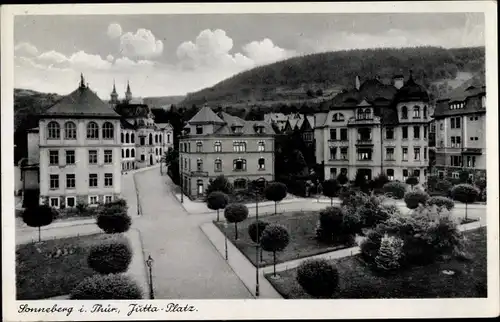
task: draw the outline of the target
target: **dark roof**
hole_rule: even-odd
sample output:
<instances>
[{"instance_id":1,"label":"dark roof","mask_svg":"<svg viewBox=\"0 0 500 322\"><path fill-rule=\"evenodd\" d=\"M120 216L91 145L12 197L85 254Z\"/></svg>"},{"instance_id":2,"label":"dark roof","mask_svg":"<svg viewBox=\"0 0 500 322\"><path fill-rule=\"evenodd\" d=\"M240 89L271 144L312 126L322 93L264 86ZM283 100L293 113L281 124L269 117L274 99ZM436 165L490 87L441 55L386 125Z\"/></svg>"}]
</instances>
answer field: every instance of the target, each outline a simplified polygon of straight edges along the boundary
<instances>
[{"instance_id":1,"label":"dark roof","mask_svg":"<svg viewBox=\"0 0 500 322\"><path fill-rule=\"evenodd\" d=\"M438 99L434 113L434 118L440 118L448 116L460 115L485 112L487 111L482 105L482 97L486 95L486 87L483 85L472 86L469 84L464 84L451 92L442 98ZM457 109L450 109L450 104L457 102L464 103L464 107Z\"/></svg>"},{"instance_id":2,"label":"dark roof","mask_svg":"<svg viewBox=\"0 0 500 322\"><path fill-rule=\"evenodd\" d=\"M43 115L50 116L77 116L100 117L114 117L118 118L119 116L111 107L111 106L104 102L92 91L86 86L80 86L80 87L68 95L64 97L47 110Z\"/></svg>"},{"instance_id":3,"label":"dark roof","mask_svg":"<svg viewBox=\"0 0 500 322\"><path fill-rule=\"evenodd\" d=\"M115 106L115 111L121 116L126 118L139 117L148 117L148 116L151 112L147 104L136 104L124 103L120 103Z\"/></svg>"},{"instance_id":4,"label":"dark roof","mask_svg":"<svg viewBox=\"0 0 500 322\"><path fill-rule=\"evenodd\" d=\"M410 73L410 77L405 83L397 92L394 99L398 102L403 102L418 101L429 102L429 96L426 90L421 86L415 82L411 74Z\"/></svg>"},{"instance_id":5,"label":"dark roof","mask_svg":"<svg viewBox=\"0 0 500 322\"><path fill-rule=\"evenodd\" d=\"M136 127L132 124L124 119L125 118L120 118L121 127L124 129L135 129Z\"/></svg>"},{"instance_id":6,"label":"dark roof","mask_svg":"<svg viewBox=\"0 0 500 322\"><path fill-rule=\"evenodd\" d=\"M225 123L211 108L206 105L199 110L197 114L190 119L187 123L190 124L223 124Z\"/></svg>"},{"instance_id":7,"label":"dark roof","mask_svg":"<svg viewBox=\"0 0 500 322\"><path fill-rule=\"evenodd\" d=\"M276 134L271 124L263 121L247 121L235 116L229 114L224 112L220 112L218 117L223 123L219 129L214 132L214 134L219 135L250 135L257 134L257 127L261 127L264 128L264 135L272 135ZM232 129L232 126L236 126L242 126L242 134L235 134Z\"/></svg>"}]
</instances>

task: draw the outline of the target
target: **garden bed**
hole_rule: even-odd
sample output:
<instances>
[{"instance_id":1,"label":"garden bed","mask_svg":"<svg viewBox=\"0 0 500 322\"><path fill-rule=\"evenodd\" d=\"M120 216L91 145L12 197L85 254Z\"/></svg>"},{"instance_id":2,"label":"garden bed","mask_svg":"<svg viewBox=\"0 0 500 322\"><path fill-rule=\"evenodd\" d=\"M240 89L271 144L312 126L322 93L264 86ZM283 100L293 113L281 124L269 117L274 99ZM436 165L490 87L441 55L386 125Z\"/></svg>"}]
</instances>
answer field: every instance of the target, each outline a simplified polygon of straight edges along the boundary
<instances>
[{"instance_id":1,"label":"garden bed","mask_svg":"<svg viewBox=\"0 0 500 322\"><path fill-rule=\"evenodd\" d=\"M341 244L326 244L319 242L315 239L315 231L319 216L319 212L315 211L311 212L296 212L264 216L258 219L273 224L280 224L287 228L290 235L290 242L283 252L277 252L277 263L280 263L296 259L347 248L348 246ZM225 229L223 222L213 222L243 254L251 261L253 265L256 265L256 249L255 244L248 235L248 226L255 221L254 216L238 224L238 240L235 240L235 229L234 224L229 224ZM263 251L263 260L258 264L261 266L273 265L273 253Z\"/></svg>"},{"instance_id":2,"label":"garden bed","mask_svg":"<svg viewBox=\"0 0 500 322\"><path fill-rule=\"evenodd\" d=\"M464 219L466 218L461 218L460 220L460 224L462 225L475 222L479 221L479 218L470 218Z\"/></svg>"},{"instance_id":3,"label":"garden bed","mask_svg":"<svg viewBox=\"0 0 500 322\"><path fill-rule=\"evenodd\" d=\"M115 235L96 234L91 235L42 241L41 243L30 243L16 246L16 278L17 300L25 300L44 299L68 294L75 286L85 278L97 274L87 264L87 257L91 246L107 240L114 239L121 241L125 241L126 237L120 234Z\"/></svg>"},{"instance_id":4,"label":"garden bed","mask_svg":"<svg viewBox=\"0 0 500 322\"><path fill-rule=\"evenodd\" d=\"M469 242L466 248L472 259L465 261L453 258L449 260L440 260L425 266L416 266L389 277L377 276L364 264L358 255L338 259L330 261L339 269L339 288L332 298L345 299L421 298L458 298L487 297L486 227L465 232ZM307 299L312 297L304 292L296 280L297 268L278 273L281 278L275 279L271 278L272 273L265 276L278 292L286 299ZM455 275L445 275L442 270L454 271Z\"/></svg>"}]
</instances>

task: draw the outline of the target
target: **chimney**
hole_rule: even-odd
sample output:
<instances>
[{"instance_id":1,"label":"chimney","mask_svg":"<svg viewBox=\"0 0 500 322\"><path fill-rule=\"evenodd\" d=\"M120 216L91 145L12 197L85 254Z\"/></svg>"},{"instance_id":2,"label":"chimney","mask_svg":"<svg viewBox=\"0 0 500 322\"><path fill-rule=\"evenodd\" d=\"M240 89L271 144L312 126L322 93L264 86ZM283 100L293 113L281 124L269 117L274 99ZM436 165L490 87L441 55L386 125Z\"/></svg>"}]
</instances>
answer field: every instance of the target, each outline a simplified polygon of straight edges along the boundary
<instances>
[{"instance_id":1,"label":"chimney","mask_svg":"<svg viewBox=\"0 0 500 322\"><path fill-rule=\"evenodd\" d=\"M404 86L404 76L402 75L395 75L393 78L393 86L399 89Z\"/></svg>"},{"instance_id":2,"label":"chimney","mask_svg":"<svg viewBox=\"0 0 500 322\"><path fill-rule=\"evenodd\" d=\"M356 76L355 85L357 90L361 89L360 88L360 80L359 76L360 75Z\"/></svg>"}]
</instances>

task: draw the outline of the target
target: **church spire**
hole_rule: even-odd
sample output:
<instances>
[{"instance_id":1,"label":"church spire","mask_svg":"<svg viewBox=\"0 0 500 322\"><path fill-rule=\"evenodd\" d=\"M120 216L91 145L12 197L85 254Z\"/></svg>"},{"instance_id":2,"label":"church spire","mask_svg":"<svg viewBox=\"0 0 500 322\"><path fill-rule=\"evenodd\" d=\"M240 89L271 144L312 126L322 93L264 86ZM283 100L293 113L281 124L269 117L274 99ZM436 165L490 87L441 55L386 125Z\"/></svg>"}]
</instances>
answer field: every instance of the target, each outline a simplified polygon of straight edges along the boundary
<instances>
[{"instance_id":1,"label":"church spire","mask_svg":"<svg viewBox=\"0 0 500 322\"><path fill-rule=\"evenodd\" d=\"M117 93L116 89L115 80L113 80L113 87L112 94L116 94Z\"/></svg>"},{"instance_id":2,"label":"church spire","mask_svg":"<svg viewBox=\"0 0 500 322\"><path fill-rule=\"evenodd\" d=\"M111 94L110 95L111 99L111 103L113 104L117 104L118 102L118 94L116 90L115 81L114 79L113 82L113 89Z\"/></svg>"},{"instance_id":3,"label":"church spire","mask_svg":"<svg viewBox=\"0 0 500 322\"><path fill-rule=\"evenodd\" d=\"M80 86L78 87L83 88L85 88L86 87L85 82L85 80L82 72L81 75Z\"/></svg>"},{"instance_id":4,"label":"church spire","mask_svg":"<svg viewBox=\"0 0 500 322\"><path fill-rule=\"evenodd\" d=\"M130 87L129 81L127 81L127 89L125 94L125 98L127 102L131 101L132 99L132 93Z\"/></svg>"}]
</instances>

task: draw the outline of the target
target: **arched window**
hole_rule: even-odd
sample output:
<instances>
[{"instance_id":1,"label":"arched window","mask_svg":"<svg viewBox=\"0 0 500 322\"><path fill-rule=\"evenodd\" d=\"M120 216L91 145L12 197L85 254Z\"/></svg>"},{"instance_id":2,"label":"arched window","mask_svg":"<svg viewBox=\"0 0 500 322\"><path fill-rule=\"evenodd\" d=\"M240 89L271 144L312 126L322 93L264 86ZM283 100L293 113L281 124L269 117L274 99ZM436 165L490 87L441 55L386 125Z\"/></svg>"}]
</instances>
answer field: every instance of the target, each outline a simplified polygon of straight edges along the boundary
<instances>
[{"instance_id":1,"label":"arched window","mask_svg":"<svg viewBox=\"0 0 500 322\"><path fill-rule=\"evenodd\" d=\"M129 149L126 149L126 158L129 158L130 157L130 153Z\"/></svg>"},{"instance_id":2,"label":"arched window","mask_svg":"<svg viewBox=\"0 0 500 322\"><path fill-rule=\"evenodd\" d=\"M129 133L126 133L125 138L125 142L127 143L131 142L130 141Z\"/></svg>"},{"instance_id":3,"label":"arched window","mask_svg":"<svg viewBox=\"0 0 500 322\"><path fill-rule=\"evenodd\" d=\"M135 149L132 148L131 151L131 157L134 158L135 158Z\"/></svg>"},{"instance_id":4,"label":"arched window","mask_svg":"<svg viewBox=\"0 0 500 322\"><path fill-rule=\"evenodd\" d=\"M158 148L155 148L155 155L159 155L159 151Z\"/></svg>"},{"instance_id":5,"label":"arched window","mask_svg":"<svg viewBox=\"0 0 500 322\"><path fill-rule=\"evenodd\" d=\"M162 155L162 148L160 148L159 151L160 151L160 155Z\"/></svg>"},{"instance_id":6,"label":"arched window","mask_svg":"<svg viewBox=\"0 0 500 322\"><path fill-rule=\"evenodd\" d=\"M162 134L160 134L158 135L159 143L162 143Z\"/></svg>"},{"instance_id":7,"label":"arched window","mask_svg":"<svg viewBox=\"0 0 500 322\"><path fill-rule=\"evenodd\" d=\"M99 137L99 128L96 122L89 122L87 126L87 139L98 139Z\"/></svg>"},{"instance_id":8,"label":"arched window","mask_svg":"<svg viewBox=\"0 0 500 322\"><path fill-rule=\"evenodd\" d=\"M114 128L113 124L109 122L105 122L103 125L102 132L103 139L113 139L114 137Z\"/></svg>"},{"instance_id":9,"label":"arched window","mask_svg":"<svg viewBox=\"0 0 500 322\"><path fill-rule=\"evenodd\" d=\"M65 128L65 139L75 140L76 138L76 126L74 122L66 122L64 126Z\"/></svg>"},{"instance_id":10,"label":"arched window","mask_svg":"<svg viewBox=\"0 0 500 322\"><path fill-rule=\"evenodd\" d=\"M197 171L203 171L203 162L201 158L198 158L197 161Z\"/></svg>"},{"instance_id":11,"label":"arched window","mask_svg":"<svg viewBox=\"0 0 500 322\"><path fill-rule=\"evenodd\" d=\"M122 158L125 158L125 150L123 149L121 150L122 154Z\"/></svg>"},{"instance_id":12,"label":"arched window","mask_svg":"<svg viewBox=\"0 0 500 322\"><path fill-rule=\"evenodd\" d=\"M361 108L357 110L358 117L356 118L360 119L363 119L364 117L364 112L362 108Z\"/></svg>"},{"instance_id":13,"label":"arched window","mask_svg":"<svg viewBox=\"0 0 500 322\"><path fill-rule=\"evenodd\" d=\"M124 133L122 131L121 136L121 143L125 143L124 137Z\"/></svg>"},{"instance_id":14,"label":"arched window","mask_svg":"<svg viewBox=\"0 0 500 322\"><path fill-rule=\"evenodd\" d=\"M332 117L332 121L335 122L344 121L345 119L343 114L341 113L335 113Z\"/></svg>"},{"instance_id":15,"label":"arched window","mask_svg":"<svg viewBox=\"0 0 500 322\"><path fill-rule=\"evenodd\" d=\"M406 106L403 106L401 110L401 119L407 119L408 117L408 110Z\"/></svg>"},{"instance_id":16,"label":"arched window","mask_svg":"<svg viewBox=\"0 0 500 322\"><path fill-rule=\"evenodd\" d=\"M370 119L371 117L371 109L368 108L364 110L365 119Z\"/></svg>"},{"instance_id":17,"label":"arched window","mask_svg":"<svg viewBox=\"0 0 500 322\"><path fill-rule=\"evenodd\" d=\"M202 142L197 142L196 145L196 152L203 152L203 146Z\"/></svg>"},{"instance_id":18,"label":"arched window","mask_svg":"<svg viewBox=\"0 0 500 322\"><path fill-rule=\"evenodd\" d=\"M131 143L135 143L135 136L133 132L131 135Z\"/></svg>"},{"instance_id":19,"label":"arched window","mask_svg":"<svg viewBox=\"0 0 500 322\"><path fill-rule=\"evenodd\" d=\"M414 106L413 111L413 118L420 118L420 107L418 106Z\"/></svg>"},{"instance_id":20,"label":"arched window","mask_svg":"<svg viewBox=\"0 0 500 322\"><path fill-rule=\"evenodd\" d=\"M234 188L237 189L245 189L246 187L246 183L248 182L244 179L236 179L234 182Z\"/></svg>"},{"instance_id":21,"label":"arched window","mask_svg":"<svg viewBox=\"0 0 500 322\"><path fill-rule=\"evenodd\" d=\"M263 141L259 141L258 144L258 151L262 152L265 151L265 142Z\"/></svg>"},{"instance_id":22,"label":"arched window","mask_svg":"<svg viewBox=\"0 0 500 322\"><path fill-rule=\"evenodd\" d=\"M265 170L265 159L263 158L259 158L258 163L258 169L261 170Z\"/></svg>"},{"instance_id":23,"label":"arched window","mask_svg":"<svg viewBox=\"0 0 500 322\"><path fill-rule=\"evenodd\" d=\"M153 137L151 133L149 135L149 145L153 145Z\"/></svg>"},{"instance_id":24,"label":"arched window","mask_svg":"<svg viewBox=\"0 0 500 322\"><path fill-rule=\"evenodd\" d=\"M221 152L222 150L222 146L220 141L216 141L214 144L214 151L217 152Z\"/></svg>"},{"instance_id":25,"label":"arched window","mask_svg":"<svg viewBox=\"0 0 500 322\"><path fill-rule=\"evenodd\" d=\"M222 163L221 159L218 158L215 160L215 164L214 171L219 172L223 171L222 170Z\"/></svg>"},{"instance_id":26,"label":"arched window","mask_svg":"<svg viewBox=\"0 0 500 322\"><path fill-rule=\"evenodd\" d=\"M233 170L236 171L246 171L246 160L244 159L236 159L234 160L233 161Z\"/></svg>"},{"instance_id":27,"label":"arched window","mask_svg":"<svg viewBox=\"0 0 500 322\"><path fill-rule=\"evenodd\" d=\"M427 118L427 114L428 110L427 111L427 106L424 106L423 111L423 117L426 118Z\"/></svg>"},{"instance_id":28,"label":"arched window","mask_svg":"<svg viewBox=\"0 0 500 322\"><path fill-rule=\"evenodd\" d=\"M60 139L60 126L57 122L53 121L52 121L48 123L47 128L48 134L47 132L48 138L49 139Z\"/></svg>"}]
</instances>

